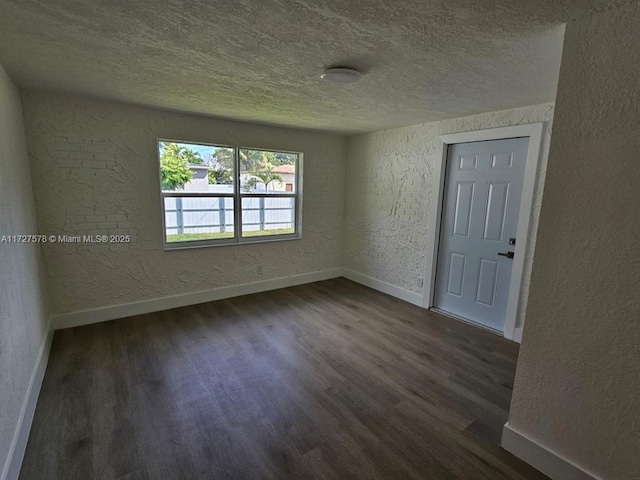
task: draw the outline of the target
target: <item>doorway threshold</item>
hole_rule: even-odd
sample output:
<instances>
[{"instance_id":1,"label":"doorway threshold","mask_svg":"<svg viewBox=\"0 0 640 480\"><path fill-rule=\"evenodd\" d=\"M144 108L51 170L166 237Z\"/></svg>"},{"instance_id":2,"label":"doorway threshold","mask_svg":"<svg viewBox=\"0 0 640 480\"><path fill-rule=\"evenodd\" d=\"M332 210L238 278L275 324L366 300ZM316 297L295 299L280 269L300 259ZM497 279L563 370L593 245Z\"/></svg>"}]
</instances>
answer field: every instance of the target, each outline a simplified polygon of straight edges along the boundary
<instances>
[{"instance_id":1,"label":"doorway threshold","mask_svg":"<svg viewBox=\"0 0 640 480\"><path fill-rule=\"evenodd\" d=\"M478 328L482 329L499 336L504 337L504 332L489 327L460 316L445 311L435 307L431 307L429 310L439 314L462 322Z\"/></svg>"}]
</instances>

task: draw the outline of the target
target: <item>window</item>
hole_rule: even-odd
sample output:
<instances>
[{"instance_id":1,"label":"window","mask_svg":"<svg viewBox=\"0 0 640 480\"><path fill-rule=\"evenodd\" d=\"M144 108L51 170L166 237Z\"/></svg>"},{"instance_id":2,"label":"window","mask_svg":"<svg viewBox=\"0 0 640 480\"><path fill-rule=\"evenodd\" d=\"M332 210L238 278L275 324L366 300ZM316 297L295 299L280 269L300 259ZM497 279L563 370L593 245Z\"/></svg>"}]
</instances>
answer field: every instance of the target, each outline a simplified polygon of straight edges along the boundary
<instances>
[{"instance_id":1,"label":"window","mask_svg":"<svg viewBox=\"0 0 640 480\"><path fill-rule=\"evenodd\" d=\"M158 140L158 146L164 229L164 244L166 249L216 245L246 243L300 238L301 188L300 173L301 153L190 143L166 140Z\"/></svg>"}]
</instances>

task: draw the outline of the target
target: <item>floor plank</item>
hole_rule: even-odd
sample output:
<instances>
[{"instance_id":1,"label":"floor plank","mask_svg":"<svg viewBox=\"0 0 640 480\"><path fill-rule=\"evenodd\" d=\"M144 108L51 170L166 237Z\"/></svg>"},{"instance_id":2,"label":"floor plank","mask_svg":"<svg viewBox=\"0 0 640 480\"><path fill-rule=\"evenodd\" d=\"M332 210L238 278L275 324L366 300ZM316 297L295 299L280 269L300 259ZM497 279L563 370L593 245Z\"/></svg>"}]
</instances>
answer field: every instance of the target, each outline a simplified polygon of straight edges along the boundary
<instances>
[{"instance_id":1,"label":"floor plank","mask_svg":"<svg viewBox=\"0 0 640 480\"><path fill-rule=\"evenodd\" d=\"M414 306L342 278L56 332L21 473L20 479L302 479L542 479L546 477L498 447L501 430L507 418L519 346L491 333Z\"/></svg>"}]
</instances>

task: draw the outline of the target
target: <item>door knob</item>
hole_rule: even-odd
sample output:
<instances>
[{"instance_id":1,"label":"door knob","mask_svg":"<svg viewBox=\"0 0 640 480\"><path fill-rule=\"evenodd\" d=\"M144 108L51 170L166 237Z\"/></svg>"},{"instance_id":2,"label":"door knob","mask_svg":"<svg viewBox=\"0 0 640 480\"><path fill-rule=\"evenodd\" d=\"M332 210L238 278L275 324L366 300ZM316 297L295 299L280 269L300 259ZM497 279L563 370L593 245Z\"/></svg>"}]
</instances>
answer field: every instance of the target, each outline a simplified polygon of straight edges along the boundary
<instances>
[{"instance_id":1,"label":"door knob","mask_svg":"<svg viewBox=\"0 0 640 480\"><path fill-rule=\"evenodd\" d=\"M510 259L513 259L514 257L514 253L513 251L510 251L506 252L498 252L499 257L500 256L504 256Z\"/></svg>"}]
</instances>

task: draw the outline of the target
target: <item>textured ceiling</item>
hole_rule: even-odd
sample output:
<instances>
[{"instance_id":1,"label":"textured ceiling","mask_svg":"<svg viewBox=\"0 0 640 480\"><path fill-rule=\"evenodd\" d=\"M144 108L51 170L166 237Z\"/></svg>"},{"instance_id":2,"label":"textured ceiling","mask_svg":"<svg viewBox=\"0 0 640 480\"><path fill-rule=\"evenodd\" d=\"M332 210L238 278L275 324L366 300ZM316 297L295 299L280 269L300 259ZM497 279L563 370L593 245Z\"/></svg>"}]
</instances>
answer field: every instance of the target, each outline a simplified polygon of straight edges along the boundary
<instances>
[{"instance_id":1,"label":"textured ceiling","mask_svg":"<svg viewBox=\"0 0 640 480\"><path fill-rule=\"evenodd\" d=\"M563 31L561 23L634 0L364 0L123 0L97 1L75 0L0 0L0 62L20 87L78 94L183 111L266 123L352 133L393 127L500 109L546 102L554 99L560 60ZM317 78L325 66L352 65L367 73L360 82L350 85L326 85Z\"/></svg>"}]
</instances>

